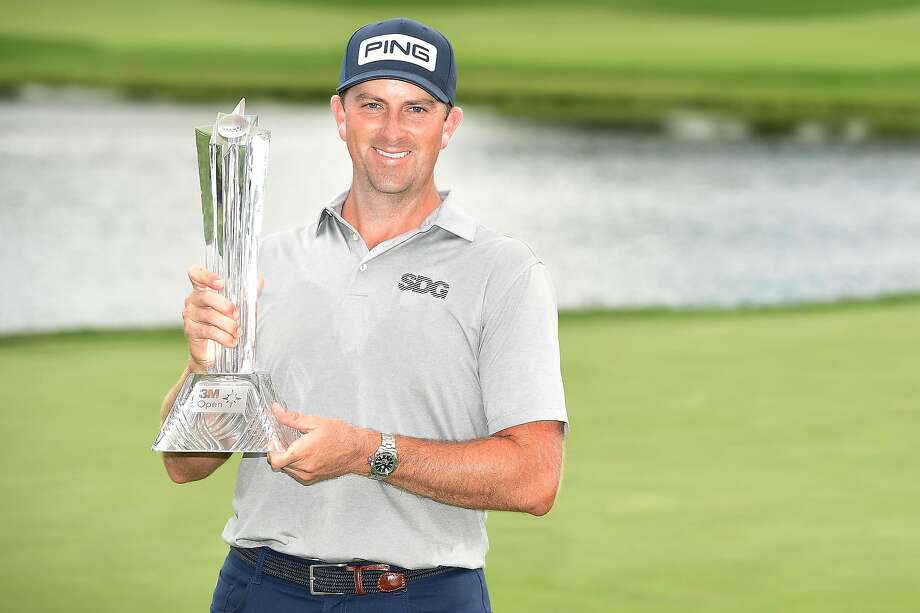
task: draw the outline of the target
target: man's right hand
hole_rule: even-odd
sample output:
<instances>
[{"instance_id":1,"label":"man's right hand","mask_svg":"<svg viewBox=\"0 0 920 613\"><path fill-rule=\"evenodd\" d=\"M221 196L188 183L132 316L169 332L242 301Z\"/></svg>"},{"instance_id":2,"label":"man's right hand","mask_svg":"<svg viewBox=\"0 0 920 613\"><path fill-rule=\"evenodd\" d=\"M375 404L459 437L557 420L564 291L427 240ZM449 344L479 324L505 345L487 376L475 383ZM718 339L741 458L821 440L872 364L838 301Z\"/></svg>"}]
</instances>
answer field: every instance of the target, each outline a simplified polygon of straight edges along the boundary
<instances>
[{"instance_id":1,"label":"man's right hand","mask_svg":"<svg viewBox=\"0 0 920 613\"><path fill-rule=\"evenodd\" d=\"M192 372L205 373L214 360L213 352L209 352L209 340L213 340L225 347L235 346L241 334L241 328L237 319L239 313L237 307L218 293L223 287L223 280L216 274L196 265L188 269L187 273L193 289L186 298L183 312L184 330L189 350L189 368Z\"/></svg>"}]
</instances>

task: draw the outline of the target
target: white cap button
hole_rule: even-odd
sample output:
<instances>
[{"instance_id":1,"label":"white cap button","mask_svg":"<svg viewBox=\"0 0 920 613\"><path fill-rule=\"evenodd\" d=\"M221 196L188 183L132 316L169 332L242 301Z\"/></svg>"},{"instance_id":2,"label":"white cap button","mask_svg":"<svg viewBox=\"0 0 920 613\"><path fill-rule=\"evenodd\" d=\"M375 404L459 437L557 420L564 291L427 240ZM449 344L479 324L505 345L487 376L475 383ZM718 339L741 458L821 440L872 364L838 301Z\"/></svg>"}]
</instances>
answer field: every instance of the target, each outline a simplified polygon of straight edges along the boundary
<instances>
[{"instance_id":1,"label":"white cap button","mask_svg":"<svg viewBox=\"0 0 920 613\"><path fill-rule=\"evenodd\" d=\"M360 271L364 272L367 268L367 265L365 264L361 264L360 267Z\"/></svg>"}]
</instances>

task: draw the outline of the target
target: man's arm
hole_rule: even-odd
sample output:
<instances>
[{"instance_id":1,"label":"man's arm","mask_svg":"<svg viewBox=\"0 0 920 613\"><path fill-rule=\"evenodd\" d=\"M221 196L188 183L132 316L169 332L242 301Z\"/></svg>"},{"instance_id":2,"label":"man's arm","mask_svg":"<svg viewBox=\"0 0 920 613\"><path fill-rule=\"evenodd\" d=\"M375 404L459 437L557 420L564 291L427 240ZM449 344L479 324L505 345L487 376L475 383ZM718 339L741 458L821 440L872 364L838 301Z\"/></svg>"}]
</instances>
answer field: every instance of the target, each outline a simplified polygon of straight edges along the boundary
<instances>
[{"instance_id":1,"label":"man's arm","mask_svg":"<svg viewBox=\"0 0 920 613\"><path fill-rule=\"evenodd\" d=\"M553 505L560 484L563 455L563 425L557 421L537 421L510 427L486 438L460 442L436 441L397 435L398 467L386 481L392 485L443 503L475 509L520 511L539 516L547 514ZM282 470L305 485L351 473L369 476L370 472L367 459L380 445L380 433L340 421L281 410L276 404L276 415L281 423L306 433L285 452L268 454L268 461L275 470Z\"/></svg>"},{"instance_id":2,"label":"man's arm","mask_svg":"<svg viewBox=\"0 0 920 613\"><path fill-rule=\"evenodd\" d=\"M195 265L187 271L193 289L186 299L183 313L184 331L189 346L189 358L186 368L178 381L168 392L161 407L160 420L162 426L187 376L193 373L206 373L211 358L208 354L208 341L213 340L226 347L234 346L239 338L239 325L235 318L238 312L235 306L217 292L222 288L223 283L219 276ZM203 479L210 475L230 457L231 453L185 453L163 452L163 462L169 477L178 484ZM260 279L259 292L262 287Z\"/></svg>"},{"instance_id":3,"label":"man's arm","mask_svg":"<svg viewBox=\"0 0 920 613\"><path fill-rule=\"evenodd\" d=\"M399 436L396 442L400 464L387 481L401 488L445 503L468 508L526 512L538 516L546 515L553 506L560 482L563 456L562 424L557 421L538 421L511 427L487 438L458 443L435 441ZM374 452L380 444L380 434L374 432L369 439ZM370 474L366 457L362 469L362 474Z\"/></svg>"},{"instance_id":4,"label":"man's arm","mask_svg":"<svg viewBox=\"0 0 920 613\"><path fill-rule=\"evenodd\" d=\"M167 472L172 481L176 483L184 483L203 479L210 475L225 462L233 454L229 453L186 453L162 452L163 462ZM179 380L169 391L163 401L160 414L160 426L164 423L186 378L194 372L206 372L205 368L195 367L190 364L185 370Z\"/></svg>"}]
</instances>

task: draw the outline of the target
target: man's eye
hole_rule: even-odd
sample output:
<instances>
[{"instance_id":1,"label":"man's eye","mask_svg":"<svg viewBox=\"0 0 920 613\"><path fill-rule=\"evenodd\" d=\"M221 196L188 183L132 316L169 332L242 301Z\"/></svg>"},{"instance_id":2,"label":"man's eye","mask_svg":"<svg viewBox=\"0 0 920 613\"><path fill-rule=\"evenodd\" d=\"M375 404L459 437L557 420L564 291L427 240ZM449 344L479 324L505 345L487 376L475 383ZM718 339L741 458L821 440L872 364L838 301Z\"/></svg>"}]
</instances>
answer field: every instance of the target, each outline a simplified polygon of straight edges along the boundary
<instances>
[{"instance_id":1,"label":"man's eye","mask_svg":"<svg viewBox=\"0 0 920 613\"><path fill-rule=\"evenodd\" d=\"M414 113L422 113L427 112L425 108L420 106L411 106L413 107L409 107L409 110Z\"/></svg>"},{"instance_id":2,"label":"man's eye","mask_svg":"<svg viewBox=\"0 0 920 613\"><path fill-rule=\"evenodd\" d=\"M380 108L379 104L374 102L370 102L363 105L366 108L370 108L373 110Z\"/></svg>"}]
</instances>

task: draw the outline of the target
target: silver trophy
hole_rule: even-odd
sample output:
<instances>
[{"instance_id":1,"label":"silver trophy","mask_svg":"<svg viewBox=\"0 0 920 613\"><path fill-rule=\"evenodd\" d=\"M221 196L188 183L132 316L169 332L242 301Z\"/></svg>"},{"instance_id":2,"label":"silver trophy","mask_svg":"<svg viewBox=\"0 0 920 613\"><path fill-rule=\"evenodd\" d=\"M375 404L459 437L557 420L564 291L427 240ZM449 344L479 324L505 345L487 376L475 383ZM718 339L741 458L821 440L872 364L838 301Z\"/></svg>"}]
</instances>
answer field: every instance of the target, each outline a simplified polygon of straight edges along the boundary
<instances>
[{"instance_id":1,"label":"silver trophy","mask_svg":"<svg viewBox=\"0 0 920 613\"><path fill-rule=\"evenodd\" d=\"M215 358L208 374L192 374L187 377L153 445L154 451L191 452L254 452L283 451L300 435L297 431L279 424L271 410L272 402L280 402L268 374L254 371L257 296L258 292L257 243L263 213L263 189L267 171L270 131L258 125L258 115L245 115L245 102L243 98L231 114L219 113L213 126L195 129L206 250L205 263L207 269L218 274L225 281L221 294L239 308L241 334L235 347L228 348L209 340L209 353Z\"/></svg>"}]
</instances>

